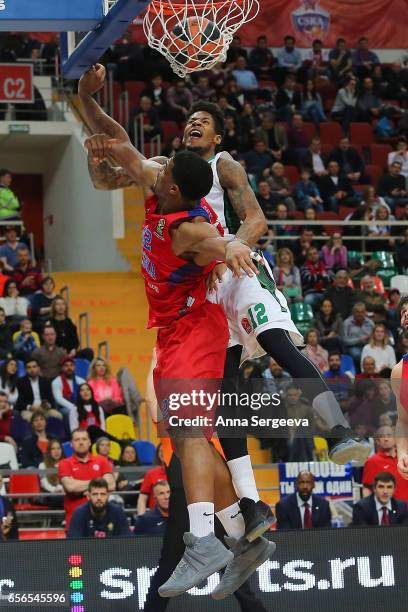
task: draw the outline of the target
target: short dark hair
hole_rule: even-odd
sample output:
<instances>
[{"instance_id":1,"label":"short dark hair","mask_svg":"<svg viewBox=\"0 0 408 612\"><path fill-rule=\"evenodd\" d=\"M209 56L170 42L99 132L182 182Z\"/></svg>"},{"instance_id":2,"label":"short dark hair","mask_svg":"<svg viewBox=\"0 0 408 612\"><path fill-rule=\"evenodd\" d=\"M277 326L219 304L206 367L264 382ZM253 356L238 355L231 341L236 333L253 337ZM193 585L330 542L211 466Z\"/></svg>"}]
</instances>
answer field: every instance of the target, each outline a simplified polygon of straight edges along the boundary
<instances>
[{"instance_id":1,"label":"short dark hair","mask_svg":"<svg viewBox=\"0 0 408 612\"><path fill-rule=\"evenodd\" d=\"M204 101L200 101L193 104L189 113L188 118L190 118L194 113L199 112L206 112L212 117L216 134L222 136L223 138L225 129L224 126L224 116L222 111L217 104L210 102Z\"/></svg>"},{"instance_id":2,"label":"short dark hair","mask_svg":"<svg viewBox=\"0 0 408 612\"><path fill-rule=\"evenodd\" d=\"M321 44L321 45L323 44L321 40L319 39L315 39L314 41L313 39L312 45L315 44Z\"/></svg>"},{"instance_id":3,"label":"short dark hair","mask_svg":"<svg viewBox=\"0 0 408 612\"><path fill-rule=\"evenodd\" d=\"M0 177L2 177L6 175L11 175L12 173L8 169L4 168L0 168Z\"/></svg>"},{"instance_id":4,"label":"short dark hair","mask_svg":"<svg viewBox=\"0 0 408 612\"><path fill-rule=\"evenodd\" d=\"M295 42L295 37L291 35L286 35L284 38L284 42L286 42L290 40L293 40L291 41Z\"/></svg>"},{"instance_id":5,"label":"short dark hair","mask_svg":"<svg viewBox=\"0 0 408 612\"><path fill-rule=\"evenodd\" d=\"M376 474L373 484L374 484L374 488L378 483L379 481L384 482L392 482L396 487L396 480L395 476L391 473L386 471L382 472L380 472Z\"/></svg>"},{"instance_id":6,"label":"short dark hair","mask_svg":"<svg viewBox=\"0 0 408 612\"><path fill-rule=\"evenodd\" d=\"M402 296L398 304L398 316L400 319L402 309L408 302L408 294L406 294Z\"/></svg>"},{"instance_id":7,"label":"short dark hair","mask_svg":"<svg viewBox=\"0 0 408 612\"><path fill-rule=\"evenodd\" d=\"M207 195L211 189L213 182L213 172L209 163L194 152L190 151L182 151L177 153L173 158L173 166L172 171L174 179L183 197L191 201L199 200Z\"/></svg>"},{"instance_id":8,"label":"short dark hair","mask_svg":"<svg viewBox=\"0 0 408 612\"><path fill-rule=\"evenodd\" d=\"M339 356L341 360L341 352L337 350L334 350L329 352L328 357L329 358L333 356Z\"/></svg>"},{"instance_id":9,"label":"short dark hair","mask_svg":"<svg viewBox=\"0 0 408 612\"><path fill-rule=\"evenodd\" d=\"M71 436L70 439L72 440L75 433L79 432L82 433L84 432L87 433L87 434L90 439L90 436L88 430L85 428L79 427L75 429L71 432Z\"/></svg>"},{"instance_id":10,"label":"short dark hair","mask_svg":"<svg viewBox=\"0 0 408 612\"><path fill-rule=\"evenodd\" d=\"M341 37L336 40L336 44L343 43L345 43L346 42L344 38Z\"/></svg>"},{"instance_id":11,"label":"short dark hair","mask_svg":"<svg viewBox=\"0 0 408 612\"><path fill-rule=\"evenodd\" d=\"M29 357L25 362L26 367L28 364L33 362L37 364L36 365L40 367L39 361L35 358L33 357Z\"/></svg>"},{"instance_id":12,"label":"short dark hair","mask_svg":"<svg viewBox=\"0 0 408 612\"><path fill-rule=\"evenodd\" d=\"M103 488L107 490L105 491L109 491L109 489L107 481L103 478L96 478L91 480L90 481L88 487L88 491L90 491L95 488Z\"/></svg>"}]
</instances>

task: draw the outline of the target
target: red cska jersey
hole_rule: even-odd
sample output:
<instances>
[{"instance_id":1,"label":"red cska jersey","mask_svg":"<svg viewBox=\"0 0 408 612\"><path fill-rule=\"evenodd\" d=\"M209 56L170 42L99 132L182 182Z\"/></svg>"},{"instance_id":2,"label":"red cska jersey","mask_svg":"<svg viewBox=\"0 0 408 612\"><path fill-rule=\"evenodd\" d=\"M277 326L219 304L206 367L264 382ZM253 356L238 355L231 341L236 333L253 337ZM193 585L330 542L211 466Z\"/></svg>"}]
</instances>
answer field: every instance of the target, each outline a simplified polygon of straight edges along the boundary
<instances>
[{"instance_id":1,"label":"red cska jersey","mask_svg":"<svg viewBox=\"0 0 408 612\"><path fill-rule=\"evenodd\" d=\"M169 230L173 223L182 219L190 219L197 216L202 216L217 227L217 217L212 209L206 202L202 202L191 210L168 214L156 214L158 202L157 198L154 194L145 201L145 220L142 233L142 273L144 277L146 293L149 305L149 313L148 328L157 327L165 327L188 312L194 310L206 301L206 279L209 273L213 269L215 262L203 267L176 256L173 251L171 238Z\"/></svg>"}]
</instances>

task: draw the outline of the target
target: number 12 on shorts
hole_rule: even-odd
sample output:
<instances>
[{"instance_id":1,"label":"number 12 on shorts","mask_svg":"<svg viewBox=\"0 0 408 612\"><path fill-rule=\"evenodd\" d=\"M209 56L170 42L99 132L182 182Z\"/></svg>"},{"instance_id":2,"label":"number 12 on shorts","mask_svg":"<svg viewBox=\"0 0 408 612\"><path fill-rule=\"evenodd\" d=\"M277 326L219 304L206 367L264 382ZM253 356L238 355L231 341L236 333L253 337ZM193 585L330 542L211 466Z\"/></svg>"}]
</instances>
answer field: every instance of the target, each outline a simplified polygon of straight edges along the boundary
<instances>
[{"instance_id":1,"label":"number 12 on shorts","mask_svg":"<svg viewBox=\"0 0 408 612\"><path fill-rule=\"evenodd\" d=\"M268 317L266 313L266 309L264 303L259 303L253 306L248 309L248 315L251 323L254 329L263 324L268 323Z\"/></svg>"}]
</instances>

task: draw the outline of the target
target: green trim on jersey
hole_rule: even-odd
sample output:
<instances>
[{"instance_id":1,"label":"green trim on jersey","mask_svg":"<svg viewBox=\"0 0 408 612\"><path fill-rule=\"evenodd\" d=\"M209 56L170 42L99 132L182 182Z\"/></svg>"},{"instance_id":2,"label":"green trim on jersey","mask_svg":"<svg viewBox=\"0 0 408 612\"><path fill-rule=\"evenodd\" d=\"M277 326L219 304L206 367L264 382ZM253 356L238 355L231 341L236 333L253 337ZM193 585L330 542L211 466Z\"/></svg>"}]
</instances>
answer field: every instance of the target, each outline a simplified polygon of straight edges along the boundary
<instances>
[{"instance_id":1,"label":"green trim on jersey","mask_svg":"<svg viewBox=\"0 0 408 612\"><path fill-rule=\"evenodd\" d=\"M240 228L241 222L233 207L233 206L226 190L224 188L224 214L226 226L230 234L236 234Z\"/></svg>"},{"instance_id":2,"label":"green trim on jersey","mask_svg":"<svg viewBox=\"0 0 408 612\"><path fill-rule=\"evenodd\" d=\"M273 297L279 305L282 313L287 313L288 311L280 302L276 294L276 290L277 288L276 283L273 277L269 273L266 267L257 261L256 263L259 273L257 278L262 287L268 291Z\"/></svg>"}]
</instances>

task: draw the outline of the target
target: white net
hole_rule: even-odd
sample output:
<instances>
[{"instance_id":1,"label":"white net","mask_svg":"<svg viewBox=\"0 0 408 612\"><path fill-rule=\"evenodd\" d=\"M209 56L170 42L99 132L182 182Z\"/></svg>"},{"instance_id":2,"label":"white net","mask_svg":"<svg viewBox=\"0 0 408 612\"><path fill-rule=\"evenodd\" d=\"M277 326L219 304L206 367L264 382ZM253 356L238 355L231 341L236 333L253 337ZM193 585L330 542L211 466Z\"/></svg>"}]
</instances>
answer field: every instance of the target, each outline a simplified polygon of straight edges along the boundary
<instances>
[{"instance_id":1,"label":"white net","mask_svg":"<svg viewBox=\"0 0 408 612\"><path fill-rule=\"evenodd\" d=\"M149 46L157 50L168 59L174 72L183 78L188 73L211 69L215 64L225 61L228 48L237 30L245 23L255 18L259 10L259 0L206 0L196 3L192 0L153 0L148 7L144 20L143 27Z\"/></svg>"}]
</instances>

